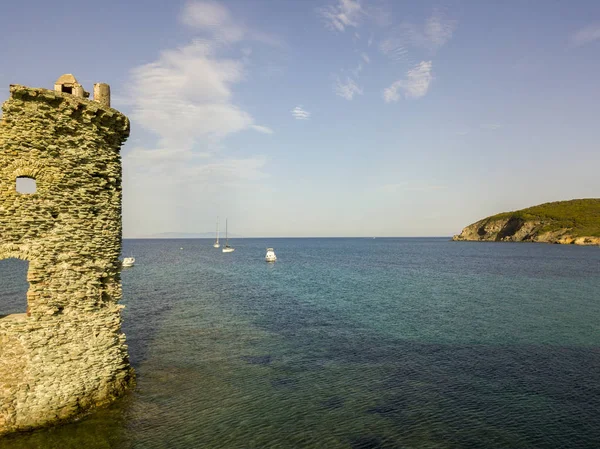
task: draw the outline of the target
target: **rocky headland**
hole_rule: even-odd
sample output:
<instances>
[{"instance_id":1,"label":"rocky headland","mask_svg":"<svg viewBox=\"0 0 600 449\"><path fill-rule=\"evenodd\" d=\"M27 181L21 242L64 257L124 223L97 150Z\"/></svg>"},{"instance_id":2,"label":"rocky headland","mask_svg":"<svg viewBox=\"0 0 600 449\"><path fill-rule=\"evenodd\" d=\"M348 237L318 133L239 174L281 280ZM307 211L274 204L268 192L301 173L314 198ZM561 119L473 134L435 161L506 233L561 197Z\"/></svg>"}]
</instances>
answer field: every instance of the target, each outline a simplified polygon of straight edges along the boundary
<instances>
[{"instance_id":1,"label":"rocky headland","mask_svg":"<svg viewBox=\"0 0 600 449\"><path fill-rule=\"evenodd\" d=\"M551 202L512 212L505 212L482 219L464 228L460 234L454 236L452 240L457 241L498 241L521 242L534 242L585 245L600 245L600 199L578 199L567 201Z\"/></svg>"}]
</instances>

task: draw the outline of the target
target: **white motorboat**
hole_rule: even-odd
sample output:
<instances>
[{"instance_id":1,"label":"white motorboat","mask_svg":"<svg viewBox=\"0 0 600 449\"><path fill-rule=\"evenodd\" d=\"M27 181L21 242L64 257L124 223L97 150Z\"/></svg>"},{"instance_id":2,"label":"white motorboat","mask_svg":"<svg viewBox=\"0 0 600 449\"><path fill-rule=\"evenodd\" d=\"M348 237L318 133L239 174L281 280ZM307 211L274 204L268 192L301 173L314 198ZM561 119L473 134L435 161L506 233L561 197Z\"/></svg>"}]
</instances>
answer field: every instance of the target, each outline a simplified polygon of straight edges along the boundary
<instances>
[{"instance_id":1,"label":"white motorboat","mask_svg":"<svg viewBox=\"0 0 600 449\"><path fill-rule=\"evenodd\" d=\"M234 248L229 246L228 241L228 229L227 218L226 221L226 243L224 247L222 248L222 252L225 253L233 252L235 250Z\"/></svg>"},{"instance_id":2,"label":"white motorboat","mask_svg":"<svg viewBox=\"0 0 600 449\"><path fill-rule=\"evenodd\" d=\"M265 259L266 262L274 262L278 259L277 258L273 249L274 248L267 248Z\"/></svg>"},{"instance_id":3,"label":"white motorboat","mask_svg":"<svg viewBox=\"0 0 600 449\"><path fill-rule=\"evenodd\" d=\"M122 266L125 267L131 267L133 266L135 262L135 258L133 257L125 257L122 262Z\"/></svg>"},{"instance_id":4,"label":"white motorboat","mask_svg":"<svg viewBox=\"0 0 600 449\"><path fill-rule=\"evenodd\" d=\"M218 216L217 219L216 235L216 239L215 243L213 245L214 248L218 248L220 247L219 238L219 225Z\"/></svg>"}]
</instances>

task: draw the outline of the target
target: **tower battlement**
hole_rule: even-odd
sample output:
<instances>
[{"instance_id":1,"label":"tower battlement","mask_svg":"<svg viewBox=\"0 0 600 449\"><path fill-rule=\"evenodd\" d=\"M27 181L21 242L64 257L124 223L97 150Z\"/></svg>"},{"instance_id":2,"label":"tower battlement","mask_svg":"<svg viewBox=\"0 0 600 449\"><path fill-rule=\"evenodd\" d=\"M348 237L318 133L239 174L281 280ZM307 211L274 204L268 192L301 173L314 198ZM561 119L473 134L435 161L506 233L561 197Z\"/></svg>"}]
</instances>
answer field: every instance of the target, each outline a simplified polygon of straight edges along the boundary
<instances>
[{"instance_id":1,"label":"tower battlement","mask_svg":"<svg viewBox=\"0 0 600 449\"><path fill-rule=\"evenodd\" d=\"M79 98L88 98L90 94L83 87L72 74L65 74L58 78L54 85L54 91L61 93L69 94ZM104 105L105 106L110 107L110 86L105 83L95 83L93 89L94 95L92 100Z\"/></svg>"}]
</instances>

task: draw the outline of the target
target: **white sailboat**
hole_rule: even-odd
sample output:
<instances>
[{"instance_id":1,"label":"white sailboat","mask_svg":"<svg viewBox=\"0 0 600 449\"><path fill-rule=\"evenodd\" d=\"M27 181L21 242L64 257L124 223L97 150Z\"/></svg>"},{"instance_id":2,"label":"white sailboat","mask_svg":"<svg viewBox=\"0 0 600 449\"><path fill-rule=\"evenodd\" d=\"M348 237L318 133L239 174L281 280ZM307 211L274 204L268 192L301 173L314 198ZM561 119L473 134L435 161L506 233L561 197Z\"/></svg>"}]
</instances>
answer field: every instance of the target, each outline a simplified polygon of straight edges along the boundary
<instances>
[{"instance_id":1,"label":"white sailboat","mask_svg":"<svg viewBox=\"0 0 600 449\"><path fill-rule=\"evenodd\" d=\"M274 248L267 248L265 259L266 262L274 262L278 259L277 258L273 249Z\"/></svg>"},{"instance_id":2,"label":"white sailboat","mask_svg":"<svg viewBox=\"0 0 600 449\"><path fill-rule=\"evenodd\" d=\"M222 248L222 252L225 253L233 252L235 250L234 248L229 246L228 241L228 223L226 218L226 243L224 247Z\"/></svg>"},{"instance_id":3,"label":"white sailboat","mask_svg":"<svg viewBox=\"0 0 600 449\"><path fill-rule=\"evenodd\" d=\"M214 248L218 248L220 247L219 238L219 225L218 216L217 219L216 235L216 239L215 243L213 245Z\"/></svg>"}]
</instances>

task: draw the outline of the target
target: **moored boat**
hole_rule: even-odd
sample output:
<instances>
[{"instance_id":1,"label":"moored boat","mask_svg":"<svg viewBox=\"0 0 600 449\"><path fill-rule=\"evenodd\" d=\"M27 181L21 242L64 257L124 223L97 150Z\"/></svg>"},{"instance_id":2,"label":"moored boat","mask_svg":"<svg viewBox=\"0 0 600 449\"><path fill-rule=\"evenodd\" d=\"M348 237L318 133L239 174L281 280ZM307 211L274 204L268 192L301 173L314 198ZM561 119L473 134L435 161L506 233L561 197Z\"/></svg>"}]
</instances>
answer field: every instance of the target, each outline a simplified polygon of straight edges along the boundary
<instances>
[{"instance_id":1,"label":"moored boat","mask_svg":"<svg viewBox=\"0 0 600 449\"><path fill-rule=\"evenodd\" d=\"M214 248L218 248L220 247L219 238L219 223L218 218L217 216L216 234L216 240L214 244L213 245Z\"/></svg>"},{"instance_id":2,"label":"moored boat","mask_svg":"<svg viewBox=\"0 0 600 449\"><path fill-rule=\"evenodd\" d=\"M233 252L235 250L234 248L229 246L228 241L228 227L227 218L226 221L226 243L224 247L222 248L222 252L225 253Z\"/></svg>"},{"instance_id":3,"label":"moored boat","mask_svg":"<svg viewBox=\"0 0 600 449\"><path fill-rule=\"evenodd\" d=\"M122 262L122 266L125 267L131 267L133 266L135 262L135 258L133 257L125 257Z\"/></svg>"},{"instance_id":4,"label":"moored boat","mask_svg":"<svg viewBox=\"0 0 600 449\"><path fill-rule=\"evenodd\" d=\"M265 259L266 262L274 262L278 259L277 258L273 249L274 248L267 248Z\"/></svg>"}]
</instances>

